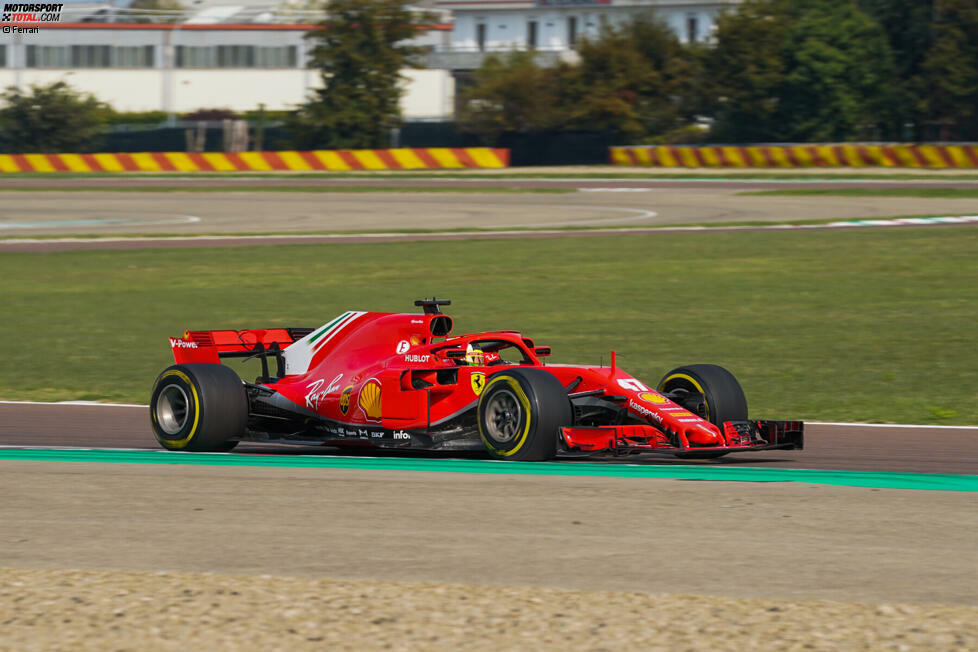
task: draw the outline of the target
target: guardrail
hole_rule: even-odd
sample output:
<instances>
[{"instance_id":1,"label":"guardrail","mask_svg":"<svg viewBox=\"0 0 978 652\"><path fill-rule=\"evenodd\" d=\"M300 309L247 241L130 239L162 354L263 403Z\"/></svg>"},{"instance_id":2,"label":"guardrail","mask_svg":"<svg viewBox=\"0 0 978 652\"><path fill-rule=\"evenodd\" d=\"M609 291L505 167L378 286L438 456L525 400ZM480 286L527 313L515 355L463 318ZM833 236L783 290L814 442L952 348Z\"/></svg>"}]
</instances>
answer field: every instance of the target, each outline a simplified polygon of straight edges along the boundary
<instances>
[{"instance_id":1,"label":"guardrail","mask_svg":"<svg viewBox=\"0 0 978 652\"><path fill-rule=\"evenodd\" d=\"M661 167L880 167L939 168L978 168L978 145L972 144L941 145L937 144L813 144L809 145L691 146L611 146L609 153L610 164L617 165Z\"/></svg>"},{"instance_id":2,"label":"guardrail","mask_svg":"<svg viewBox=\"0 0 978 652\"><path fill-rule=\"evenodd\" d=\"M317 171L446 169L481 168L503 168L509 166L509 150L493 148L399 148L394 149L239 152L235 153L211 152L198 153L168 152L69 154L0 154L0 173L31 172L45 173L58 172L209 172L256 171Z\"/></svg>"}]
</instances>

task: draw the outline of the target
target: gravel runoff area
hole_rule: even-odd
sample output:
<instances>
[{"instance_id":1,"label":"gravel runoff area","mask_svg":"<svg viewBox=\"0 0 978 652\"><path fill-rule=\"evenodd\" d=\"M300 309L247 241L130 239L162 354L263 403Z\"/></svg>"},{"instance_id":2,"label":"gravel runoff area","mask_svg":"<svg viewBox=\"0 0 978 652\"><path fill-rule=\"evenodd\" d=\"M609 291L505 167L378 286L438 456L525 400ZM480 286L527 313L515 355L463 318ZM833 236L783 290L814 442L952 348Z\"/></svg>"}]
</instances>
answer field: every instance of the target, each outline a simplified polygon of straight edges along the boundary
<instances>
[{"instance_id":1,"label":"gravel runoff area","mask_svg":"<svg viewBox=\"0 0 978 652\"><path fill-rule=\"evenodd\" d=\"M442 584L184 573L118 572L66 570L0 569L0 650L373 649L414 650L465 649L688 650L973 650L978 648L978 608L965 606L878 604L814 601L738 600L721 597Z\"/></svg>"}]
</instances>

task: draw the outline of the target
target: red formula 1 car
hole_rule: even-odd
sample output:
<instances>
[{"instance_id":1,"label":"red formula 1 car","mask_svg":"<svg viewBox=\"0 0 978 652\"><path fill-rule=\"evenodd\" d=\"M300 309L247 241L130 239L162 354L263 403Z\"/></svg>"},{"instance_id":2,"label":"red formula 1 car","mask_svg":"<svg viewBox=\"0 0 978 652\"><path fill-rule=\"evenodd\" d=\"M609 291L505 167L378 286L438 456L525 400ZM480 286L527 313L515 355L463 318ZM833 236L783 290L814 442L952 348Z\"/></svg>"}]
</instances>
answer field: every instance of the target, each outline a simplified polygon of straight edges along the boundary
<instances>
[{"instance_id":1,"label":"red formula 1 car","mask_svg":"<svg viewBox=\"0 0 978 652\"><path fill-rule=\"evenodd\" d=\"M169 450L228 451L241 441L432 450L484 450L497 459L534 461L575 454L658 452L684 457L713 458L732 452L803 448L803 423L748 420L746 400L738 381L721 366L698 364L673 369L653 389L616 367L613 353L610 367L543 364L551 350L514 331L493 331L451 337L452 319L439 310L448 300L415 301L424 314L345 312L317 329L293 328L191 331L170 340L176 363L157 377L150 405L152 426L159 443ZM263 370L255 382L243 382L221 359L259 357Z\"/></svg>"}]
</instances>

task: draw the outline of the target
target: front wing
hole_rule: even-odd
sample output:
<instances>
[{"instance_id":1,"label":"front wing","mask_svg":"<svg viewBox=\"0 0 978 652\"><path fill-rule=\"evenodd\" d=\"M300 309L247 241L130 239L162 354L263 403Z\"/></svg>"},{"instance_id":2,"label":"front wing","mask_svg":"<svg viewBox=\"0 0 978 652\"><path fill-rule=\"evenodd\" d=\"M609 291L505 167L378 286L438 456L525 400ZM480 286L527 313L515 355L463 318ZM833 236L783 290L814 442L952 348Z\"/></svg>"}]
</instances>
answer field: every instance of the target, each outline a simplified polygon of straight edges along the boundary
<instances>
[{"instance_id":1,"label":"front wing","mask_svg":"<svg viewBox=\"0 0 978 652\"><path fill-rule=\"evenodd\" d=\"M623 455L650 452L678 455L682 457L709 456L737 452L749 452L776 449L804 449L804 424L799 421L752 420L725 422L723 430L724 445L707 447L693 446L682 436L672 439L650 425L621 425L586 427L564 427L559 430L566 452L591 453L608 453Z\"/></svg>"}]
</instances>

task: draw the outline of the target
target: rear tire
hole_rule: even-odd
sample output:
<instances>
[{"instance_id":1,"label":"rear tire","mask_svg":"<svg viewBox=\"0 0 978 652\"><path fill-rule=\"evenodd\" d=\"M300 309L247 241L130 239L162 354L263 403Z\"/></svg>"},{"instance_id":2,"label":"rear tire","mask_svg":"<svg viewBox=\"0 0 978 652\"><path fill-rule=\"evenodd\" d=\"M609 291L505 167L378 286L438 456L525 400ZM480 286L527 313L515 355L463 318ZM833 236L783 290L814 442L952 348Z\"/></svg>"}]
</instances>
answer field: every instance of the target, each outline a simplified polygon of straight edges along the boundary
<instances>
[{"instance_id":1,"label":"rear tire","mask_svg":"<svg viewBox=\"0 0 978 652\"><path fill-rule=\"evenodd\" d=\"M747 420L747 402L741 386L732 373L720 366L709 364L695 364L674 369L665 375L658 385L657 392L665 394L675 392L677 397L675 401L693 413L706 419L722 430L724 421L740 421ZM682 459L714 459L728 454L724 452L694 451L676 455ZM684 394L702 394L702 401L692 395L686 402L682 398Z\"/></svg>"},{"instance_id":2,"label":"rear tire","mask_svg":"<svg viewBox=\"0 0 978 652\"><path fill-rule=\"evenodd\" d=\"M570 401L564 388L554 376L540 369L511 369L495 374L488 380L479 400L477 411L477 419L481 439L488 453L497 460L540 461L553 459L556 455L559 427L571 425L573 417Z\"/></svg>"},{"instance_id":3,"label":"rear tire","mask_svg":"<svg viewBox=\"0 0 978 652\"><path fill-rule=\"evenodd\" d=\"M248 401L243 383L234 371L220 364L200 363L188 363L169 367L156 379L150 403L151 424L157 440L163 448L174 451L225 452L234 448L238 442L233 439L244 434L248 417Z\"/></svg>"}]
</instances>

